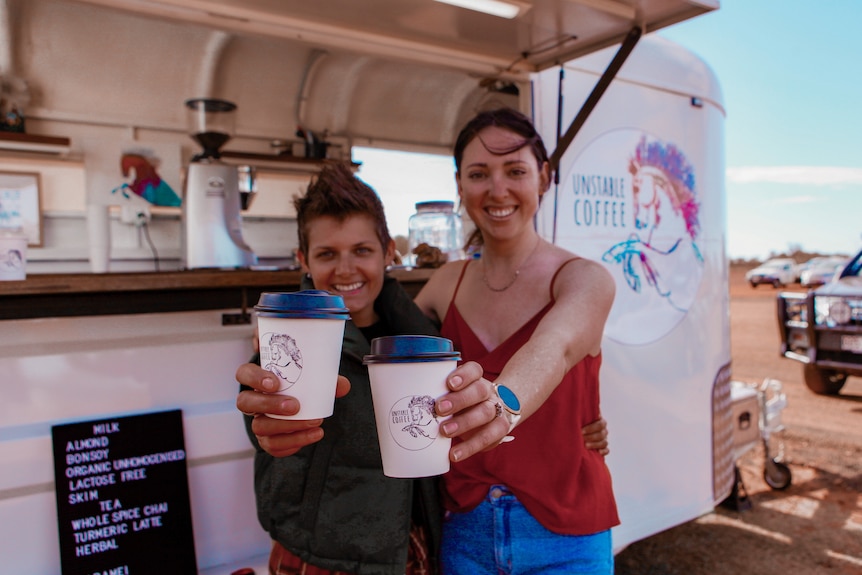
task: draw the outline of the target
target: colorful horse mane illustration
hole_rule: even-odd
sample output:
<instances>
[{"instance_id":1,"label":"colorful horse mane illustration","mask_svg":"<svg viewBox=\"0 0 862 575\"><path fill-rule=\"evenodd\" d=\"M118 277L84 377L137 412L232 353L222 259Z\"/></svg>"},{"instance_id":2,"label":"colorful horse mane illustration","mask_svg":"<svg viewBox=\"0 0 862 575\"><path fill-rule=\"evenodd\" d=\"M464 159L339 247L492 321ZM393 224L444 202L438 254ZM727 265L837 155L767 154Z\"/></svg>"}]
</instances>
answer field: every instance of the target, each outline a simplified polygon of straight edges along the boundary
<instances>
[{"instance_id":1,"label":"colorful horse mane illustration","mask_svg":"<svg viewBox=\"0 0 862 575\"><path fill-rule=\"evenodd\" d=\"M675 145L658 142L649 142L642 136L629 162L628 170L632 177L635 231L625 240L614 245L602 255L603 262L620 264L627 283L633 291L640 293L642 289L642 274L648 286L654 287L657 294L664 298L675 308L684 311L674 300L670 282L663 279L660 268L672 261L683 261L680 247L686 243L690 244L695 263L703 264L703 257L695 241L700 232L699 207L695 191L695 180L693 168ZM664 200L668 202L674 214L681 218L685 226L685 235L670 240L653 236L662 223L662 208Z\"/></svg>"},{"instance_id":2,"label":"colorful horse mane illustration","mask_svg":"<svg viewBox=\"0 0 862 575\"><path fill-rule=\"evenodd\" d=\"M658 142L648 143L643 136L636 149L634 155L629 162L629 171L632 175L633 198L635 213L636 228L641 229L647 226L640 217L641 208L651 208L655 213L655 221L652 227L657 228L660 222L660 215L658 211L661 201L661 191L670 200L674 212L684 218L689 237L694 241L699 232L698 206L694 190L695 180L692 168L682 153L672 143L665 146ZM653 184L649 189L641 191L648 176ZM641 194L647 194L650 199L646 202L640 199Z\"/></svg>"}]
</instances>

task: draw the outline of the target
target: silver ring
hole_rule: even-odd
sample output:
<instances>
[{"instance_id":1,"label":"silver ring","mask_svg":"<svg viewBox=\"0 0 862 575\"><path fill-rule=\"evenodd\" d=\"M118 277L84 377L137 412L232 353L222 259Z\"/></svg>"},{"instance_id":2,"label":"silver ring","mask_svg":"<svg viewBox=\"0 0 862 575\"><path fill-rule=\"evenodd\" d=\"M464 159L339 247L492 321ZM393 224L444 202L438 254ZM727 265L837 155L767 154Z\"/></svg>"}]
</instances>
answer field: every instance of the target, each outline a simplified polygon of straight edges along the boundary
<instances>
[{"instance_id":1,"label":"silver ring","mask_svg":"<svg viewBox=\"0 0 862 575\"><path fill-rule=\"evenodd\" d=\"M503 412L503 408L500 402L496 402L494 403L495 409L495 418L498 418L502 416ZM490 401L492 400L487 400Z\"/></svg>"}]
</instances>

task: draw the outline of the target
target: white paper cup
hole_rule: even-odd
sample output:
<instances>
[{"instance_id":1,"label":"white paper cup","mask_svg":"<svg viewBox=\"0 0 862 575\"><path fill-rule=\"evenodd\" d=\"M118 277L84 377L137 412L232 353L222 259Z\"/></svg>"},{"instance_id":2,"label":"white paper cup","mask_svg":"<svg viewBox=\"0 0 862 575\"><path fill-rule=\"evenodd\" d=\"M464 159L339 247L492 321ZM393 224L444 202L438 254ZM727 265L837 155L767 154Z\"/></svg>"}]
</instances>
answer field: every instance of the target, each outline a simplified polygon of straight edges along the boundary
<instances>
[{"instance_id":1,"label":"white paper cup","mask_svg":"<svg viewBox=\"0 0 862 575\"><path fill-rule=\"evenodd\" d=\"M90 265L92 273L104 273L109 270L111 246L110 241L110 226L109 207L105 205L92 204L87 207L88 244Z\"/></svg>"},{"instance_id":2,"label":"white paper cup","mask_svg":"<svg viewBox=\"0 0 862 575\"><path fill-rule=\"evenodd\" d=\"M28 239L26 235L15 230L0 230L0 281L18 281L26 279L26 264Z\"/></svg>"},{"instance_id":3,"label":"white paper cup","mask_svg":"<svg viewBox=\"0 0 862 575\"><path fill-rule=\"evenodd\" d=\"M436 415L435 406L437 399L447 393L446 378L456 367L460 355L453 351L452 343L449 339L426 336L393 336L373 339L370 355L365 356L364 363L368 366L374 410L384 473L386 476L404 478L440 475L449 470L449 453L452 439L442 436L439 427L444 420Z\"/></svg>"},{"instance_id":4,"label":"white paper cup","mask_svg":"<svg viewBox=\"0 0 862 575\"><path fill-rule=\"evenodd\" d=\"M345 321L349 316L349 310L344 306L343 297L331 295L324 291L308 290L299 292L277 293L262 293L255 310L257 316L261 366L278 376L281 386L278 394L295 397L301 405L297 414L290 416L266 414L274 419L305 420L329 417L333 414Z\"/></svg>"}]
</instances>

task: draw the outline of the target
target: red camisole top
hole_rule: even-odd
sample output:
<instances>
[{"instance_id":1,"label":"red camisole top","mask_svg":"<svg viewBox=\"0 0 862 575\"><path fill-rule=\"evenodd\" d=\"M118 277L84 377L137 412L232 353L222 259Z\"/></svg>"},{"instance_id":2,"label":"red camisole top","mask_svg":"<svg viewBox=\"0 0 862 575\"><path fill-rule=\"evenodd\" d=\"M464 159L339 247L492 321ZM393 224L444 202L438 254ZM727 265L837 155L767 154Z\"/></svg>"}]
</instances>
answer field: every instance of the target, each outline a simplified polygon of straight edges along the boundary
<instances>
[{"instance_id":1,"label":"red camisole top","mask_svg":"<svg viewBox=\"0 0 862 575\"><path fill-rule=\"evenodd\" d=\"M443 482L445 507L450 511L463 512L471 510L483 500L492 485L506 485L531 514L546 528L557 533L580 535L603 531L619 523L609 470L599 452L585 449L581 428L599 418L599 373L601 354L594 357L588 355L570 370L539 410L518 425L511 433L516 439L452 465ZM551 281L551 301L531 319L494 350L487 350L460 314L454 301L469 262L464 266L441 328L441 335L451 340L464 361L477 361L484 369L484 377L492 381L498 377L509 358L530 338L539 322L554 304L553 291L554 281L567 260L562 264Z\"/></svg>"}]
</instances>

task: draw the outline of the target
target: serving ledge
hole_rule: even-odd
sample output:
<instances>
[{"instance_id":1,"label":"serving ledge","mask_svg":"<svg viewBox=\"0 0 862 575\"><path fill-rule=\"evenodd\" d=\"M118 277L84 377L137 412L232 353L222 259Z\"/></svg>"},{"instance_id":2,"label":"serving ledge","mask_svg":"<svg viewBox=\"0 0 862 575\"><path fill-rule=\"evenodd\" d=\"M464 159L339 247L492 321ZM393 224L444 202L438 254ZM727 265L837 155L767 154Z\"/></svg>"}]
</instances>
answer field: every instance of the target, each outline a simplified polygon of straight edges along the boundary
<instances>
[{"instance_id":1,"label":"serving ledge","mask_svg":"<svg viewBox=\"0 0 862 575\"><path fill-rule=\"evenodd\" d=\"M187 271L158 272L55 274L32 274L22 281L0 281L0 319L16 319L147 313L228 309L239 310L242 318L253 307L263 291L295 291L299 289L302 272L295 270L191 270ZM432 269L391 269L389 274L399 280L410 295L415 296L433 272Z\"/></svg>"}]
</instances>

